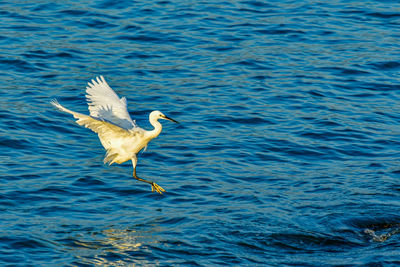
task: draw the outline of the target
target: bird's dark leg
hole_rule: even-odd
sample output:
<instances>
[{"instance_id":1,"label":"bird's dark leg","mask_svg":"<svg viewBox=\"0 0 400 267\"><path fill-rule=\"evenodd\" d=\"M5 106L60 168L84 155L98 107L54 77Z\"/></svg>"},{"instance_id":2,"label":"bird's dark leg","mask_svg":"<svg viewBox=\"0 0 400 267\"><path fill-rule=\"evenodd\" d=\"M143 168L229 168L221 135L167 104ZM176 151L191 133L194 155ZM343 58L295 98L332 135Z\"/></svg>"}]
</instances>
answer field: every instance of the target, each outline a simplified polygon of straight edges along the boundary
<instances>
[{"instance_id":1,"label":"bird's dark leg","mask_svg":"<svg viewBox=\"0 0 400 267\"><path fill-rule=\"evenodd\" d=\"M133 164L134 162L133 168L134 166L133 177L139 181L141 181L150 184L152 187L152 192L156 191L157 192L161 194L166 191L162 187L155 183L151 181L146 180L138 177L136 173L136 165L133 159L132 160Z\"/></svg>"}]
</instances>

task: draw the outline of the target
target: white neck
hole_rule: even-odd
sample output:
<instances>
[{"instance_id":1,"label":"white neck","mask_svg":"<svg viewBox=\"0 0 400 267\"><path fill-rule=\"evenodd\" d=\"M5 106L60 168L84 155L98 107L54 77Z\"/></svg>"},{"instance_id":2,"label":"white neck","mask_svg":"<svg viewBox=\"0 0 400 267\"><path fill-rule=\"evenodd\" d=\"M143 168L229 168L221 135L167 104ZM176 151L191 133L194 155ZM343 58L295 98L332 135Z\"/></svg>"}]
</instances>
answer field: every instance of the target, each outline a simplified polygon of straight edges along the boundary
<instances>
[{"instance_id":1,"label":"white neck","mask_svg":"<svg viewBox=\"0 0 400 267\"><path fill-rule=\"evenodd\" d=\"M150 123L154 128L154 129L148 132L151 139L155 138L160 134L162 130L162 126L160 122L156 119L150 118Z\"/></svg>"}]
</instances>

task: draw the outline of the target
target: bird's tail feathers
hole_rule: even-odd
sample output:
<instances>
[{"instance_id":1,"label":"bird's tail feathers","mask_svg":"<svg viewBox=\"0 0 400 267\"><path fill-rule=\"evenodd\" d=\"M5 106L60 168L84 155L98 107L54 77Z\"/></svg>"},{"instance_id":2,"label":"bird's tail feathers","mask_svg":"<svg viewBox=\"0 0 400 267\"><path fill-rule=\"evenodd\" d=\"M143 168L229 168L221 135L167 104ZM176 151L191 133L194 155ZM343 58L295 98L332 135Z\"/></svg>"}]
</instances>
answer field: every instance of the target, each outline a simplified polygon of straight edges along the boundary
<instances>
[{"instance_id":1,"label":"bird's tail feathers","mask_svg":"<svg viewBox=\"0 0 400 267\"><path fill-rule=\"evenodd\" d=\"M118 155L117 153L111 153L111 152L109 149L106 154L106 156L103 161L105 165L106 164L110 165L116 162L116 159Z\"/></svg>"}]
</instances>

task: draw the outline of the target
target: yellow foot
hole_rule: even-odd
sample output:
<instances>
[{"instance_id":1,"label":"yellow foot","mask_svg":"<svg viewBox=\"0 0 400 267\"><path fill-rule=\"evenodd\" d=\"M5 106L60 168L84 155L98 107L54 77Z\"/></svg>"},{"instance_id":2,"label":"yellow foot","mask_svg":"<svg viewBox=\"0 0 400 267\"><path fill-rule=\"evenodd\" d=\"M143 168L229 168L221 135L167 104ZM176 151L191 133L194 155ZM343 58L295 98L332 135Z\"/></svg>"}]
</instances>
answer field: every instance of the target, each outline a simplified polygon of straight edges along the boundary
<instances>
[{"instance_id":1,"label":"yellow foot","mask_svg":"<svg viewBox=\"0 0 400 267\"><path fill-rule=\"evenodd\" d=\"M152 192L156 191L157 192L160 194L164 194L162 193L165 192L165 189L164 189L160 186L153 182L151 184L152 188Z\"/></svg>"}]
</instances>

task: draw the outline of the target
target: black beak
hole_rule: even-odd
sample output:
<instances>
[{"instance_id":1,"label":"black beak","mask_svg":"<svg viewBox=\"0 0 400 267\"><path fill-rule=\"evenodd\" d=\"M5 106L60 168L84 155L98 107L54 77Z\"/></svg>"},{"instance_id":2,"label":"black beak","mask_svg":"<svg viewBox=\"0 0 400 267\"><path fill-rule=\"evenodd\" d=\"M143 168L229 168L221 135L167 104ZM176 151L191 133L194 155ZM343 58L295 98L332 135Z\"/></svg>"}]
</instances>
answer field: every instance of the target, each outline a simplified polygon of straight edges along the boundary
<instances>
[{"instance_id":1,"label":"black beak","mask_svg":"<svg viewBox=\"0 0 400 267\"><path fill-rule=\"evenodd\" d=\"M172 119L166 116L164 116L164 119L177 123L179 123L179 122Z\"/></svg>"}]
</instances>

